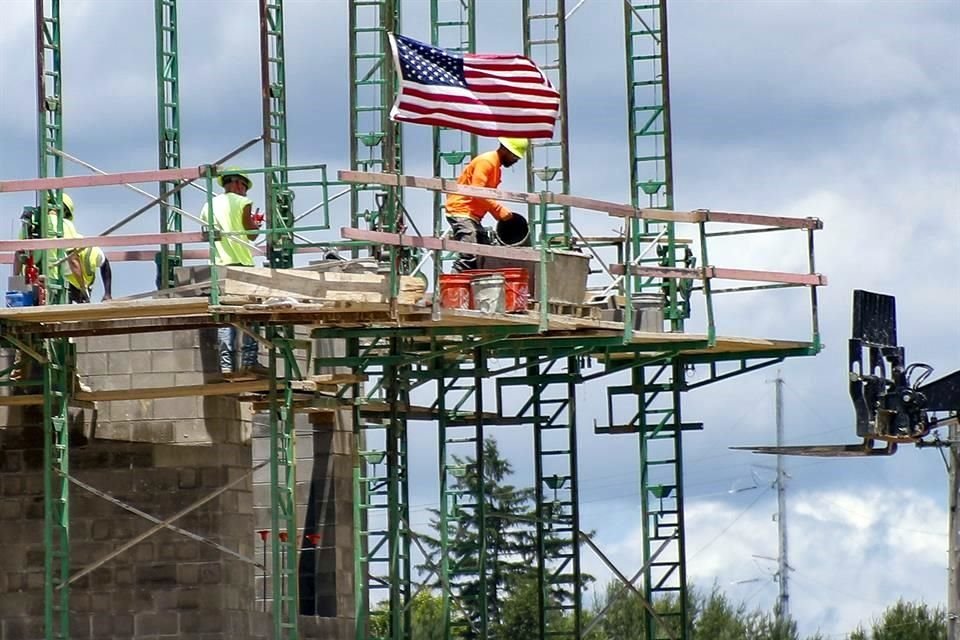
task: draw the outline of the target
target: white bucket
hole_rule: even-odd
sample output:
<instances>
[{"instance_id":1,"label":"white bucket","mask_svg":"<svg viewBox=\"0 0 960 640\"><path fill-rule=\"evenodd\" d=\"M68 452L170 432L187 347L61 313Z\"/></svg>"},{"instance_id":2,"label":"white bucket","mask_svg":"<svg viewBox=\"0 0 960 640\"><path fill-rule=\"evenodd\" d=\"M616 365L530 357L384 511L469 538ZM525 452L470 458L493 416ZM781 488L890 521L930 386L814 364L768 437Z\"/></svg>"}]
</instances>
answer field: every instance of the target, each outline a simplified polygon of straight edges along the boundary
<instances>
[{"instance_id":1,"label":"white bucket","mask_svg":"<svg viewBox=\"0 0 960 640\"><path fill-rule=\"evenodd\" d=\"M664 302L662 294L636 294L633 296L634 316L634 329L638 331L651 332L663 332L664 328Z\"/></svg>"},{"instance_id":2,"label":"white bucket","mask_svg":"<svg viewBox=\"0 0 960 640\"><path fill-rule=\"evenodd\" d=\"M471 281L471 287L474 303L474 308L485 313L505 313L505 279L503 275L497 274L491 274L474 277Z\"/></svg>"}]
</instances>

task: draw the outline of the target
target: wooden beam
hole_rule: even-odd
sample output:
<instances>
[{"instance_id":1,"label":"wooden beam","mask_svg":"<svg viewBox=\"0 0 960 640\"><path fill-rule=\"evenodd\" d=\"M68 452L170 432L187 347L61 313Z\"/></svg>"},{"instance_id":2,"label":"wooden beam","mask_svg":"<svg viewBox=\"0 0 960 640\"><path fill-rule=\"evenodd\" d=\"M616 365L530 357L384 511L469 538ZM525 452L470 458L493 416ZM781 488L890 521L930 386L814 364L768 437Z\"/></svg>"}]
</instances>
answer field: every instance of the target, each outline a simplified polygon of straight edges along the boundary
<instances>
[{"instance_id":1,"label":"wooden beam","mask_svg":"<svg viewBox=\"0 0 960 640\"><path fill-rule=\"evenodd\" d=\"M154 318L172 316L205 315L209 313L209 304L205 298L184 298L167 300L141 300L113 301L88 304L54 305L0 309L0 320L27 322L60 322L102 320L114 320L134 318Z\"/></svg>"},{"instance_id":2,"label":"wooden beam","mask_svg":"<svg viewBox=\"0 0 960 640\"><path fill-rule=\"evenodd\" d=\"M826 276L819 274L802 274L786 272L758 270L715 267L710 266L696 269L657 267L645 267L635 266L630 269L633 275L668 278L719 279L759 282L769 282L809 286L824 286L828 283ZM617 275L621 275L626 271L623 264L610 265L610 273Z\"/></svg>"},{"instance_id":3,"label":"wooden beam","mask_svg":"<svg viewBox=\"0 0 960 640\"><path fill-rule=\"evenodd\" d=\"M342 237L354 240L359 240L395 246L420 248L434 250L439 250L511 259L526 262L539 262L541 256L538 250L526 248L494 246L462 242L429 236L424 237L382 232L378 232L351 228L341 228Z\"/></svg>"},{"instance_id":4,"label":"wooden beam","mask_svg":"<svg viewBox=\"0 0 960 640\"><path fill-rule=\"evenodd\" d=\"M524 192L518 192L464 185L457 184L456 179L448 179L429 177L422 177L384 173L364 172L342 170L338 172L338 179L344 182L360 184L376 184L385 186L406 187L412 187L476 197L528 204L541 204L542 198L540 194Z\"/></svg>"},{"instance_id":5,"label":"wooden beam","mask_svg":"<svg viewBox=\"0 0 960 640\"><path fill-rule=\"evenodd\" d=\"M172 232L164 233L112 236L100 236L80 238L54 238L10 241L0 241L0 251L20 251L54 249L74 249L83 247L124 246L136 246L207 242L207 234L202 232Z\"/></svg>"},{"instance_id":6,"label":"wooden beam","mask_svg":"<svg viewBox=\"0 0 960 640\"><path fill-rule=\"evenodd\" d=\"M159 387L83 392L78 392L72 395L79 401L108 401L171 398L176 397L198 397L233 395L262 392L269 390L270 381L266 379L261 379L252 381L234 382L222 382L193 385L185 385L169 387ZM283 383L278 381L278 386L282 387Z\"/></svg>"},{"instance_id":7,"label":"wooden beam","mask_svg":"<svg viewBox=\"0 0 960 640\"><path fill-rule=\"evenodd\" d=\"M47 190L156 182L170 182L184 180L196 180L203 175L200 167L142 171L96 175L72 176L53 178L44 178L0 181L0 193Z\"/></svg>"}]
</instances>

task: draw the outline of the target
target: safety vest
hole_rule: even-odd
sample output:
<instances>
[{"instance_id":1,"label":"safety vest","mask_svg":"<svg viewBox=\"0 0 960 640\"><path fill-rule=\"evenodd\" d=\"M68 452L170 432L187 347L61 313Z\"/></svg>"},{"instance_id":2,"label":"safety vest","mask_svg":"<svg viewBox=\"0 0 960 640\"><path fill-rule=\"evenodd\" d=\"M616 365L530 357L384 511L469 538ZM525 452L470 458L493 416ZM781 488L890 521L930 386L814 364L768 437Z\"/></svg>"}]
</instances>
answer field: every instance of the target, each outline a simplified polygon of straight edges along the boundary
<instances>
[{"instance_id":1,"label":"safety vest","mask_svg":"<svg viewBox=\"0 0 960 640\"><path fill-rule=\"evenodd\" d=\"M213 220L208 214L206 204L203 208L200 217L213 228L222 231L245 234L247 230L243 227L243 212L246 206L252 205L252 200L243 196L228 192L220 194L213 198ZM236 264L247 266L254 266L252 251L246 241L246 235L232 235L223 237L215 242L215 260L218 265Z\"/></svg>"},{"instance_id":2,"label":"safety vest","mask_svg":"<svg viewBox=\"0 0 960 640\"><path fill-rule=\"evenodd\" d=\"M54 249L46 250L46 269L52 273L45 274L55 278L59 272L59 267L51 267L57 260L58 250ZM62 224L62 238L76 238L81 237L77 232L72 221L63 217ZM46 238L57 238L57 214L51 211L48 215L48 226ZM42 252L38 250L33 252L33 257L35 262L39 267ZM22 228L20 234L20 239L26 239L24 230Z\"/></svg>"},{"instance_id":3,"label":"safety vest","mask_svg":"<svg viewBox=\"0 0 960 640\"><path fill-rule=\"evenodd\" d=\"M82 283L66 266L65 271L69 274L65 277L69 283L82 290L89 290L92 286L96 279L96 270L106 260L102 250L98 247L89 247L81 250L78 253L81 271Z\"/></svg>"}]
</instances>

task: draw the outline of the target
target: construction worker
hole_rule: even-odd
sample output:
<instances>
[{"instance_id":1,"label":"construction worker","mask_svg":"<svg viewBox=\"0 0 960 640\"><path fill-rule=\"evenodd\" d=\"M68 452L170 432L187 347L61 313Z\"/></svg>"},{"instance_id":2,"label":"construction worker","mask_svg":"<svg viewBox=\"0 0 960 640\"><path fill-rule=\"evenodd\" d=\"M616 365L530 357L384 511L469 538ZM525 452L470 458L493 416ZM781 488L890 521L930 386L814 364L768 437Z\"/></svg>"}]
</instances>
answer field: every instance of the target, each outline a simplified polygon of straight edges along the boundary
<instances>
[{"instance_id":1,"label":"construction worker","mask_svg":"<svg viewBox=\"0 0 960 640\"><path fill-rule=\"evenodd\" d=\"M93 285L96 279L96 270L100 269L104 290L103 301L112 300L112 272L110 264L102 250L98 247L86 247L69 251L65 261L68 265L69 269L65 276L68 286L68 300L72 303L89 303ZM74 215L75 207L71 197L63 193L64 212L63 221L64 237L79 238L84 237L76 231Z\"/></svg>"},{"instance_id":2,"label":"construction worker","mask_svg":"<svg viewBox=\"0 0 960 640\"><path fill-rule=\"evenodd\" d=\"M100 272L104 290L102 301L108 301L112 299L112 272L110 263L102 250L98 247L86 247L74 252L68 261L71 267L71 272L66 277L69 287L68 293L69 301L73 303L90 303L97 268Z\"/></svg>"},{"instance_id":3,"label":"construction worker","mask_svg":"<svg viewBox=\"0 0 960 640\"><path fill-rule=\"evenodd\" d=\"M445 209L454 240L471 243L488 244L488 239L482 229L481 223L485 215L489 213L501 221L510 219L514 214L502 205L490 199L456 194L448 194ZM457 184L479 187L496 188L501 184L501 168L511 166L524 157L529 145L529 140L514 138L498 138L499 146L496 150L484 153L473 158L458 178ZM454 273L478 268L476 256L461 253L453 267Z\"/></svg>"},{"instance_id":4,"label":"construction worker","mask_svg":"<svg viewBox=\"0 0 960 640\"><path fill-rule=\"evenodd\" d=\"M101 269L105 291L104 300L111 299L112 277L109 264L100 248L87 248L78 250L68 251L64 261L69 265L69 271L65 277L69 285L69 302L89 302L89 295L85 301L77 298L79 290L74 283L84 282L83 292L89 291L95 277L91 268L89 279L84 276L83 264L94 264ZM75 204L70 194L62 193L63 210L61 238L78 238L83 237L75 230L74 221ZM10 375L11 381L18 382L33 378L36 372L34 361L17 350L14 359L14 365ZM40 230L35 227L40 221L35 219L28 208L22 217L25 223L19 238L24 239L41 236ZM57 237L58 221L55 199L51 196L48 200L47 238ZM57 261L57 250L46 250L46 274L59 274L61 268ZM14 257L14 273L20 275L23 271L25 256L19 250ZM89 392L90 388L80 380L79 374L74 370L74 385L76 390ZM18 387L14 389L14 394L27 393L36 390Z\"/></svg>"},{"instance_id":5,"label":"construction worker","mask_svg":"<svg viewBox=\"0 0 960 640\"><path fill-rule=\"evenodd\" d=\"M214 263L221 266L254 266L253 256L250 245L243 240L254 240L264 218L258 208L254 213L252 200L246 196L253 185L252 179L235 168L227 168L218 177L218 182L225 191L212 199L213 215L209 214L206 204L199 215L213 230L235 235L223 235L215 241ZM237 329L232 326L218 328L221 373L230 374L235 372ZM253 337L244 333L242 339L240 370L264 376L268 369L258 362L258 345Z\"/></svg>"}]
</instances>

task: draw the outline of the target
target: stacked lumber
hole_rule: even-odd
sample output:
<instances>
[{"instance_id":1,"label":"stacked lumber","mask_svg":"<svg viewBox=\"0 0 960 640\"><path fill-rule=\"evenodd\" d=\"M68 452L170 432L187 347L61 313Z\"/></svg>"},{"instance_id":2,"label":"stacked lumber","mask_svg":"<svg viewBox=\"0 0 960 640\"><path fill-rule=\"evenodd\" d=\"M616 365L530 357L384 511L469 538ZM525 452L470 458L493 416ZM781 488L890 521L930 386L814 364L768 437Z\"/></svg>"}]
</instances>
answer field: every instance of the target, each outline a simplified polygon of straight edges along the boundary
<instances>
[{"instance_id":1,"label":"stacked lumber","mask_svg":"<svg viewBox=\"0 0 960 640\"><path fill-rule=\"evenodd\" d=\"M340 302L385 303L390 301L390 275L368 272L351 273L335 270L299 269L275 269L252 267L230 267L217 268L217 279L221 297L246 301L278 299L290 299L300 302L320 302L329 301ZM210 290L210 268L206 267L184 268L178 275L179 286L159 293L162 295L187 296L207 295ZM414 305L420 302L426 290L425 281L417 277L400 276L398 302L402 305Z\"/></svg>"}]
</instances>

